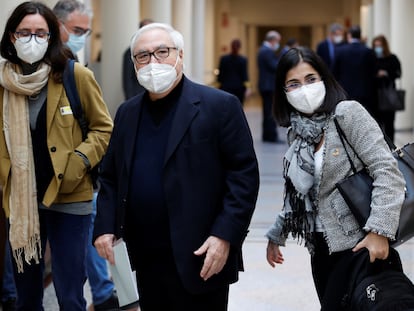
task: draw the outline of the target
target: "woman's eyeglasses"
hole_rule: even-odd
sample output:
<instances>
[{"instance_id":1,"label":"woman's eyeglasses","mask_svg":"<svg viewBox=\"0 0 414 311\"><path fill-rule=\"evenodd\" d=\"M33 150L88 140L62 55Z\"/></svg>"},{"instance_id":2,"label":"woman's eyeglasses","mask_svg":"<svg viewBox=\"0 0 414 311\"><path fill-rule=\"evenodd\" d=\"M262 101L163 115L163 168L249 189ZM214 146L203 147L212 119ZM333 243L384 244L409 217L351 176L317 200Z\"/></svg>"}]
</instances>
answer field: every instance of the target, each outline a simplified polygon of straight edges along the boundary
<instances>
[{"instance_id":1,"label":"woman's eyeglasses","mask_svg":"<svg viewBox=\"0 0 414 311\"><path fill-rule=\"evenodd\" d=\"M23 43L27 43L31 41L32 37L34 37L37 43L41 44L47 42L50 37L50 33L48 32L40 32L32 33L28 31L18 31L14 32L14 37L18 40Z\"/></svg>"}]
</instances>

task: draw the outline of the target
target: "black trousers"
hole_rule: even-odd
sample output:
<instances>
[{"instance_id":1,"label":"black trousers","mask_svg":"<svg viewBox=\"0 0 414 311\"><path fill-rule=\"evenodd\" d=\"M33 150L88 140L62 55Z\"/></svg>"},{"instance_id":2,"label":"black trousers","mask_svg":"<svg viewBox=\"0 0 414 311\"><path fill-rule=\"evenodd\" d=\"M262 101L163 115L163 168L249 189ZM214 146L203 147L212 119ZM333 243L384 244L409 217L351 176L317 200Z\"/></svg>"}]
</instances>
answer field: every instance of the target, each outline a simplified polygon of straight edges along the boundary
<instances>
[{"instance_id":1,"label":"black trousers","mask_svg":"<svg viewBox=\"0 0 414 311\"><path fill-rule=\"evenodd\" d=\"M136 269L138 289L140 297L140 306L142 311L227 311L229 286L224 286L211 292L196 295L189 292L184 288L177 271L172 254L164 253L158 255L154 253L148 256L137 256L134 264Z\"/></svg>"},{"instance_id":2,"label":"black trousers","mask_svg":"<svg viewBox=\"0 0 414 311\"><path fill-rule=\"evenodd\" d=\"M338 311L343 310L342 301L347 290L352 269L352 259L355 255L351 249L340 252L333 253L329 255L329 250L322 233L315 233L315 252L311 259L312 273L316 289L321 305L321 311Z\"/></svg>"}]
</instances>

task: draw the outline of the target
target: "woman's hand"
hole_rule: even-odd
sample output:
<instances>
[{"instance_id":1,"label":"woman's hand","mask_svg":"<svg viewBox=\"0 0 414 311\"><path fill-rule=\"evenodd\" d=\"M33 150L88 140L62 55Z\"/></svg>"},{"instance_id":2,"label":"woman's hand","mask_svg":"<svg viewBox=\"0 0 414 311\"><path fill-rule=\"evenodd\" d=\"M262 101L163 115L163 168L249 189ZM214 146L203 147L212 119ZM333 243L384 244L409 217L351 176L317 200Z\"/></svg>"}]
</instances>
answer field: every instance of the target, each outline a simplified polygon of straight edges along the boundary
<instances>
[{"instance_id":1,"label":"woman's hand","mask_svg":"<svg viewBox=\"0 0 414 311\"><path fill-rule=\"evenodd\" d=\"M356 252L364 247L368 249L370 258L370 262L374 262L376 258L377 259L384 260L388 258L389 252L389 243L387 238L383 236L377 234L373 232L371 232L366 235L364 239L357 244L353 249L353 252Z\"/></svg>"},{"instance_id":2,"label":"woman's hand","mask_svg":"<svg viewBox=\"0 0 414 311\"><path fill-rule=\"evenodd\" d=\"M283 256L279 248L279 245L278 245L274 243L269 240L267 247L267 260L270 265L274 268L276 265L274 264L282 264L284 260Z\"/></svg>"}]
</instances>

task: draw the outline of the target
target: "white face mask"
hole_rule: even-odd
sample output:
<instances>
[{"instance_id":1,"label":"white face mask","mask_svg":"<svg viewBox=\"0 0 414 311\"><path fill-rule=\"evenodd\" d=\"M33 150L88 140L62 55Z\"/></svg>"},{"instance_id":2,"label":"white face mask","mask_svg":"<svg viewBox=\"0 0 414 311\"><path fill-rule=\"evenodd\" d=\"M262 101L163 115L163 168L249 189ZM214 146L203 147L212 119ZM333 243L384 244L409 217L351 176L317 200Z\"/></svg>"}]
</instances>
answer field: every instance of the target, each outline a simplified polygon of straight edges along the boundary
<instances>
[{"instance_id":1,"label":"white face mask","mask_svg":"<svg viewBox=\"0 0 414 311\"><path fill-rule=\"evenodd\" d=\"M17 39L14 44L15 48L17 52L17 56L23 61L27 63L32 64L42 59L44 56L47 50L48 46L48 41L42 42L43 43L38 43L34 37L30 41L25 43L21 42L21 40Z\"/></svg>"},{"instance_id":2,"label":"white face mask","mask_svg":"<svg viewBox=\"0 0 414 311\"><path fill-rule=\"evenodd\" d=\"M343 36L341 35L335 35L333 38L333 42L336 44L341 43L343 40Z\"/></svg>"},{"instance_id":3,"label":"white face mask","mask_svg":"<svg viewBox=\"0 0 414 311\"><path fill-rule=\"evenodd\" d=\"M178 61L178 56L177 60L174 66L168 64L156 63L150 63L138 70L137 74L137 78L140 84L147 90L151 93L161 94L169 90L177 79L177 75L176 68Z\"/></svg>"},{"instance_id":4,"label":"white face mask","mask_svg":"<svg viewBox=\"0 0 414 311\"><path fill-rule=\"evenodd\" d=\"M325 97L326 91L323 81L319 81L308 85L304 85L297 89L286 93L287 101L298 111L307 114L313 114L322 104Z\"/></svg>"}]
</instances>

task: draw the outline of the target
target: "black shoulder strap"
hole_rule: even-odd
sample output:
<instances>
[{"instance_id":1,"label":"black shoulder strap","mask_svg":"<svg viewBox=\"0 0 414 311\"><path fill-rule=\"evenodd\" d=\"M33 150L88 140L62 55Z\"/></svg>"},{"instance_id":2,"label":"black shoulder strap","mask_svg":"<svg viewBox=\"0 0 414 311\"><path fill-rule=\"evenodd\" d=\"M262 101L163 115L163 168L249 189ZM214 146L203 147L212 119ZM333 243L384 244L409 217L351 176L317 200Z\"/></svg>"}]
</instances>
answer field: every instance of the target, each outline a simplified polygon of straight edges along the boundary
<instances>
[{"instance_id":1,"label":"black shoulder strap","mask_svg":"<svg viewBox=\"0 0 414 311\"><path fill-rule=\"evenodd\" d=\"M356 167L355 166L350 156L345 143L346 142L348 146L352 149L353 153L357 156L358 160L362 163L364 167L367 167L360 157L359 156L352 145L348 140L345 134L339 124L336 118L334 118L334 122L342 144L343 145L347 156L351 166L353 172L356 173L357 173Z\"/></svg>"},{"instance_id":2,"label":"black shoulder strap","mask_svg":"<svg viewBox=\"0 0 414 311\"><path fill-rule=\"evenodd\" d=\"M74 116L78 121L82 132L82 137L84 141L87 137L88 129L88 125L83 112L81 103L78 92L76 86L74 70L75 59L69 59L66 67L63 73L63 84L68 98L70 103L72 112Z\"/></svg>"}]
</instances>

